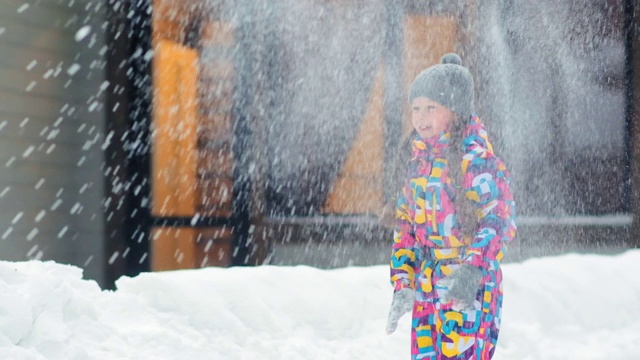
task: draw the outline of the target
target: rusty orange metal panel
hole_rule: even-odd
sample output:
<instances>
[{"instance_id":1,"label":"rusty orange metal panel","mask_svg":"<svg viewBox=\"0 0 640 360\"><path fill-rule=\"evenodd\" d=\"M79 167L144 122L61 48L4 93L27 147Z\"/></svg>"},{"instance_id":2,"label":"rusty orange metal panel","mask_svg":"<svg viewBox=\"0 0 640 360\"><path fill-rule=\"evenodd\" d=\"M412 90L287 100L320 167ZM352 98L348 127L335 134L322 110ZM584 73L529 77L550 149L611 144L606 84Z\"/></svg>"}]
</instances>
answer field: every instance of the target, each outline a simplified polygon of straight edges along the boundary
<instances>
[{"instance_id":1,"label":"rusty orange metal panel","mask_svg":"<svg viewBox=\"0 0 640 360\"><path fill-rule=\"evenodd\" d=\"M341 172L332 189L325 204L324 213L352 214L375 213L380 211L383 201L383 183L384 137L383 85L384 79L383 65L380 65L377 71L364 118L343 166Z\"/></svg>"},{"instance_id":2,"label":"rusty orange metal panel","mask_svg":"<svg viewBox=\"0 0 640 360\"><path fill-rule=\"evenodd\" d=\"M197 268L211 266L230 266L233 250L233 231L229 228L219 227L200 229L188 227L159 227L153 229L151 233L152 245L152 252L151 271L164 271Z\"/></svg>"},{"instance_id":3,"label":"rusty orange metal panel","mask_svg":"<svg viewBox=\"0 0 640 360\"><path fill-rule=\"evenodd\" d=\"M196 267L221 266L227 266L231 265L232 254L233 250L233 231L229 228L218 227L214 228L209 228L201 230L196 241Z\"/></svg>"},{"instance_id":4,"label":"rusty orange metal panel","mask_svg":"<svg viewBox=\"0 0 640 360\"><path fill-rule=\"evenodd\" d=\"M181 269L189 269L195 267L196 252L195 249L195 241L197 234L197 229L183 227L177 228L166 227L164 228L154 228L151 233L151 271L161 271Z\"/></svg>"},{"instance_id":5,"label":"rusty orange metal panel","mask_svg":"<svg viewBox=\"0 0 640 360\"><path fill-rule=\"evenodd\" d=\"M193 31L193 25L199 23L203 20L203 16L209 7L206 0L153 0L153 35L152 39L154 44L161 40L170 40L179 43L184 43L190 35L189 32Z\"/></svg>"},{"instance_id":6,"label":"rusty orange metal panel","mask_svg":"<svg viewBox=\"0 0 640 360\"><path fill-rule=\"evenodd\" d=\"M152 230L152 271L162 271L197 268L211 266L230 266L233 248L233 231L229 228L219 227L199 229L187 227L159 227Z\"/></svg>"},{"instance_id":7,"label":"rusty orange metal panel","mask_svg":"<svg viewBox=\"0 0 640 360\"><path fill-rule=\"evenodd\" d=\"M187 14L182 7L176 6L169 1L165 0L153 0L153 39L154 43L162 39L176 41L174 42L182 43L184 36L184 25L180 24L187 19Z\"/></svg>"},{"instance_id":8,"label":"rusty orange metal panel","mask_svg":"<svg viewBox=\"0 0 640 360\"><path fill-rule=\"evenodd\" d=\"M198 120L197 101L197 67L198 55L196 51L167 40L160 40L155 47L154 68L153 76L154 86L152 138L152 215L157 216L193 216L196 208L195 190L196 186L197 146L197 124Z\"/></svg>"}]
</instances>

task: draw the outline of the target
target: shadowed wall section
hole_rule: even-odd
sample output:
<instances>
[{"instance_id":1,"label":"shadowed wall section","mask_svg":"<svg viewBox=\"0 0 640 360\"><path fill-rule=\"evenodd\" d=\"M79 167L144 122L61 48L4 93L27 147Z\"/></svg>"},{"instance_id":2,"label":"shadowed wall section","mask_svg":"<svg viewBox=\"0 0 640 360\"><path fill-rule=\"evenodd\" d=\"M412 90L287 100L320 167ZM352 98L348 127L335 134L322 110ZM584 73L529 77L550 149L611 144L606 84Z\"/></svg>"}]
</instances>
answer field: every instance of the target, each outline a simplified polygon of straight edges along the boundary
<instances>
[{"instance_id":1,"label":"shadowed wall section","mask_svg":"<svg viewBox=\"0 0 640 360\"><path fill-rule=\"evenodd\" d=\"M234 120L232 113L234 82L234 53L236 44L234 27L226 10L207 5L203 2L190 1L179 5L166 0L156 0L154 11L154 63L153 75L154 87L151 179L151 213L155 222L150 234L151 250L151 270L168 270L209 266L226 266L232 263L234 230L230 220L233 214L234 158L232 147L234 139Z\"/></svg>"},{"instance_id":2,"label":"shadowed wall section","mask_svg":"<svg viewBox=\"0 0 640 360\"><path fill-rule=\"evenodd\" d=\"M320 214L327 203L329 193L348 161L347 157L361 128L382 54L384 35L382 1L354 2L330 2L289 0L275 7L276 24L274 31L278 55L274 60L278 71L273 76L278 80L271 90L279 94L274 99L267 137L268 181L266 188L267 214L271 216L311 215ZM353 187L353 180L343 176L342 184ZM329 207L336 210L337 203L332 200Z\"/></svg>"},{"instance_id":3,"label":"shadowed wall section","mask_svg":"<svg viewBox=\"0 0 640 360\"><path fill-rule=\"evenodd\" d=\"M370 95L366 111L358 132L347 155L339 176L335 181L324 208L324 213L337 214L350 214L375 213L379 211L383 201L383 165L384 153L383 82L384 78L382 66L379 66L372 91Z\"/></svg>"},{"instance_id":4,"label":"shadowed wall section","mask_svg":"<svg viewBox=\"0 0 640 360\"><path fill-rule=\"evenodd\" d=\"M357 133L347 154L339 175L334 182L323 210L324 214L378 214L383 208L383 178L385 151L393 153L394 149L385 149L384 101L384 63L378 67L373 86L368 96L368 103ZM404 88L403 99L405 99L412 81L422 70L438 62L443 54L454 51L458 25L453 17L437 16L411 15L404 18L403 60L404 64L403 78ZM411 131L410 115L408 103L404 100L403 114L395 114L403 121L402 128L403 138Z\"/></svg>"}]
</instances>

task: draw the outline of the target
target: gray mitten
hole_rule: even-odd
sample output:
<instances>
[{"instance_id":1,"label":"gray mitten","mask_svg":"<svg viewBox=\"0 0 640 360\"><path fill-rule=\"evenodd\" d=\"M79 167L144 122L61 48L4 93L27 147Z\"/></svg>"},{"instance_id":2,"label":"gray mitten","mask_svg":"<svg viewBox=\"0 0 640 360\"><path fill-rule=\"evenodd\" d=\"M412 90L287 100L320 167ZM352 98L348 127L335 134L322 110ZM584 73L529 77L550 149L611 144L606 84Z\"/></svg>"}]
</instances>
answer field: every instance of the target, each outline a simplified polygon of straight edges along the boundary
<instances>
[{"instance_id":1,"label":"gray mitten","mask_svg":"<svg viewBox=\"0 0 640 360\"><path fill-rule=\"evenodd\" d=\"M391 334L396 330L398 323L399 319L405 314L412 311L414 305L415 299L415 290L408 288L404 288L399 290L394 293L392 303L389 312L388 318L388 322L386 328L387 334Z\"/></svg>"},{"instance_id":2,"label":"gray mitten","mask_svg":"<svg viewBox=\"0 0 640 360\"><path fill-rule=\"evenodd\" d=\"M445 279L448 290L442 300L445 303L452 301L454 302L454 308L458 308L470 310L473 309L473 305L483 276L483 271L479 268L469 264L462 264L458 269Z\"/></svg>"}]
</instances>

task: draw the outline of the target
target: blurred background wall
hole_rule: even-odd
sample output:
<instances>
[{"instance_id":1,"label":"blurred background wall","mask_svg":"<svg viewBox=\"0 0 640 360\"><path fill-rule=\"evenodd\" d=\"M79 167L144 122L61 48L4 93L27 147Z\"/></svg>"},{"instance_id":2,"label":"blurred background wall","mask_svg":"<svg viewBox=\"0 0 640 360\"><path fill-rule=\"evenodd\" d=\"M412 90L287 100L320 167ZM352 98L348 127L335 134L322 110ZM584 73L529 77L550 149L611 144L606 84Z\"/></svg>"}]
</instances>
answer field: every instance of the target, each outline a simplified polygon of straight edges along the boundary
<instances>
[{"instance_id":1,"label":"blurred background wall","mask_svg":"<svg viewBox=\"0 0 640 360\"><path fill-rule=\"evenodd\" d=\"M105 93L110 90L106 77L107 48L104 28L105 20L102 3L87 1L2 1L0 7L0 162L3 169L0 174L0 257L5 260L50 259L83 267L88 277L102 281L104 277L104 253L105 215L103 210L105 173L103 148L107 111L105 107Z\"/></svg>"},{"instance_id":2,"label":"blurred background wall","mask_svg":"<svg viewBox=\"0 0 640 360\"><path fill-rule=\"evenodd\" d=\"M413 77L449 52L458 52L475 78L476 110L487 125L497 151L511 169L518 208L520 233L507 260L571 251L611 252L637 246L633 220L637 209L635 181L638 67L638 9L632 0L542 2L458 0L438 5L422 1L250 0L92 0L10 1L0 5L0 46L5 50L0 58L0 137L5 171L0 174L0 248L3 260L48 259L84 266L87 276L110 288L117 277L141 272L210 266L270 264L305 264L322 266L386 264L392 229L378 220L392 192L388 168L397 145L410 128L406 95Z\"/></svg>"}]
</instances>

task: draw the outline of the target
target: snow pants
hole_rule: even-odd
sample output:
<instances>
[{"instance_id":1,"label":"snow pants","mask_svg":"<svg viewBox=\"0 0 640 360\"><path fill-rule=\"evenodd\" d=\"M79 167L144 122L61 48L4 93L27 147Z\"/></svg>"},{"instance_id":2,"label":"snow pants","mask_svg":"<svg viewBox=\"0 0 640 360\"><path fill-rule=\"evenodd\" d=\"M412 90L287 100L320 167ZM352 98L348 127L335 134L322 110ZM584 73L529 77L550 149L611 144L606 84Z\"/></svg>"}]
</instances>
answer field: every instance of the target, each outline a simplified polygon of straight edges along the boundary
<instances>
[{"instance_id":1,"label":"snow pants","mask_svg":"<svg viewBox=\"0 0 640 360\"><path fill-rule=\"evenodd\" d=\"M461 256L464 252L463 248L434 249L426 248L420 262L420 271L416 273L416 299L413 310L411 341L412 360L446 360L450 359L487 360L493 356L499 333L502 298L502 274L498 263L492 265L491 269L485 271L472 310L455 311L452 303L442 303L441 299L448 290L446 286L438 283L456 270L462 261Z\"/></svg>"}]
</instances>

